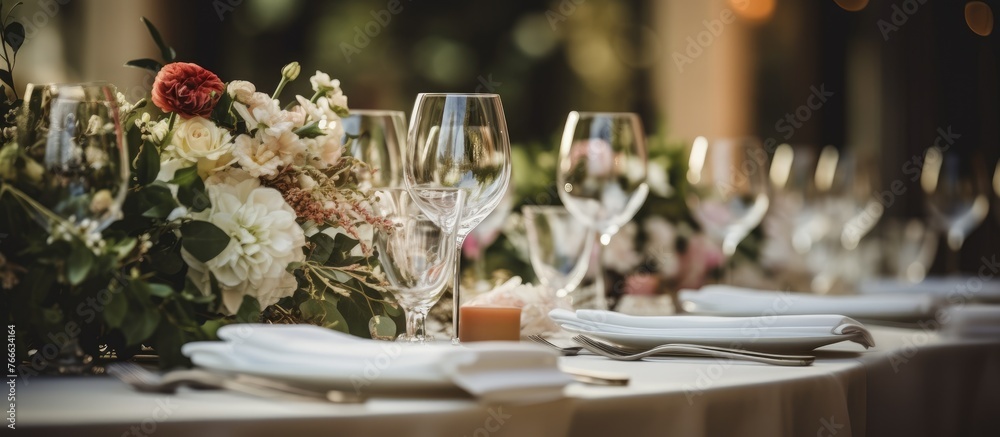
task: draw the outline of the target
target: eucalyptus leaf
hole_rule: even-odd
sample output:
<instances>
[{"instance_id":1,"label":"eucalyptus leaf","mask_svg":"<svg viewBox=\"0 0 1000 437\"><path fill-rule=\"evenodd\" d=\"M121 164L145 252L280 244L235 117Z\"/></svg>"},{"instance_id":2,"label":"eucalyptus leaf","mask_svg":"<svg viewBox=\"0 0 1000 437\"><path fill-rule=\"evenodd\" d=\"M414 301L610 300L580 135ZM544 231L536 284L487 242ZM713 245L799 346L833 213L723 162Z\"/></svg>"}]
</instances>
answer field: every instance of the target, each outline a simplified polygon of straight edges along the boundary
<instances>
[{"instance_id":1,"label":"eucalyptus leaf","mask_svg":"<svg viewBox=\"0 0 1000 437\"><path fill-rule=\"evenodd\" d=\"M157 297L166 298L174 294L173 288L167 285L158 283L149 283L148 285L150 294Z\"/></svg>"},{"instance_id":2,"label":"eucalyptus leaf","mask_svg":"<svg viewBox=\"0 0 1000 437\"><path fill-rule=\"evenodd\" d=\"M182 236L182 244L183 248L200 261L205 262L209 261L220 253L230 244L231 240L230 236L213 224L209 222L194 220L183 223L180 228Z\"/></svg>"},{"instance_id":3,"label":"eucalyptus leaf","mask_svg":"<svg viewBox=\"0 0 1000 437\"><path fill-rule=\"evenodd\" d=\"M157 45L161 52L162 57L165 62L169 63L174 61L176 57L176 53L173 48L172 48L165 43L160 33L154 25L146 17L140 17L141 21L144 23L153 39Z\"/></svg>"},{"instance_id":4,"label":"eucalyptus leaf","mask_svg":"<svg viewBox=\"0 0 1000 437\"><path fill-rule=\"evenodd\" d=\"M306 300L299 305L299 310L303 318L308 321L318 321L324 319L326 309L320 301L311 298Z\"/></svg>"},{"instance_id":5,"label":"eucalyptus leaf","mask_svg":"<svg viewBox=\"0 0 1000 437\"><path fill-rule=\"evenodd\" d=\"M261 308L259 303L256 298L248 295L244 295L240 306L236 314L236 320L240 323L256 323L260 321L261 313Z\"/></svg>"},{"instance_id":6,"label":"eucalyptus leaf","mask_svg":"<svg viewBox=\"0 0 1000 437\"><path fill-rule=\"evenodd\" d=\"M161 313L154 308L150 307L143 307L142 312L134 312L130 311L126 316L122 324L121 329L125 335L126 345L137 345L144 341L148 340L156 329L161 319Z\"/></svg>"},{"instance_id":7,"label":"eucalyptus leaf","mask_svg":"<svg viewBox=\"0 0 1000 437\"><path fill-rule=\"evenodd\" d=\"M314 261L324 265L330 257L334 249L335 240L328 235L320 232L315 234L313 237L310 237L310 242L314 244L314 248L309 257L309 261Z\"/></svg>"},{"instance_id":8,"label":"eucalyptus leaf","mask_svg":"<svg viewBox=\"0 0 1000 437\"><path fill-rule=\"evenodd\" d=\"M397 327L394 321L389 317L376 315L371 318L369 322L369 330L372 338L378 339L391 340L395 339Z\"/></svg>"},{"instance_id":9,"label":"eucalyptus leaf","mask_svg":"<svg viewBox=\"0 0 1000 437\"><path fill-rule=\"evenodd\" d=\"M325 310L325 315L323 319L323 326L327 328L346 333L349 333L349 326L346 320L337 308L336 302L324 300L321 303Z\"/></svg>"}]
</instances>

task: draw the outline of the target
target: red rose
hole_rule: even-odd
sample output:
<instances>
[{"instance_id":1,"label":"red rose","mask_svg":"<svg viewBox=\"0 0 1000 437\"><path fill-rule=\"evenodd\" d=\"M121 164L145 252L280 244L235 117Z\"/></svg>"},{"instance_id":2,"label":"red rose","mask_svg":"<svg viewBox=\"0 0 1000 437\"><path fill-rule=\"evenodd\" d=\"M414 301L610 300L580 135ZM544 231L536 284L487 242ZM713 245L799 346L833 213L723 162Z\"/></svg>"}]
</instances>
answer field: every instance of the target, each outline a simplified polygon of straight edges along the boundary
<instances>
[{"instance_id":1,"label":"red rose","mask_svg":"<svg viewBox=\"0 0 1000 437\"><path fill-rule=\"evenodd\" d=\"M176 62L165 65L158 73L154 81L152 93L152 102L164 112L174 112L185 118L199 116L208 118L221 97L225 89L224 83L219 79L217 75L193 63Z\"/></svg>"}]
</instances>

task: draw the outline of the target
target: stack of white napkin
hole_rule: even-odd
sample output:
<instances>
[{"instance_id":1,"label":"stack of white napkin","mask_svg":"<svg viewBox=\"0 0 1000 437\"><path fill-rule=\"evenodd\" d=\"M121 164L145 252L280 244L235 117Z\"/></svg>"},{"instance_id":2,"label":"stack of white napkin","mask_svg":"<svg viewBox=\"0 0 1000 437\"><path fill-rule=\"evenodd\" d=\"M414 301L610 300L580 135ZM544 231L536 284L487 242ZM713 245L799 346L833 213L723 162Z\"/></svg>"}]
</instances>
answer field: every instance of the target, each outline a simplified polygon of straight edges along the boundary
<instances>
[{"instance_id":1,"label":"stack of white napkin","mask_svg":"<svg viewBox=\"0 0 1000 437\"><path fill-rule=\"evenodd\" d=\"M181 350L196 366L229 373L242 373L275 379L306 388L357 391L364 393L391 393L410 394L459 388L485 402L541 402L561 397L563 388L571 379L557 367L558 354L548 348L528 343L504 342L485 342L457 346L441 343L423 345L369 340L311 325L236 324L220 328L217 335L224 341L187 343Z\"/></svg>"},{"instance_id":2,"label":"stack of white napkin","mask_svg":"<svg viewBox=\"0 0 1000 437\"><path fill-rule=\"evenodd\" d=\"M813 295L809 294L758 290L722 285L705 286L700 290L682 290L679 297L684 311L694 314L726 316L755 316L775 314L781 315L840 314L859 319L898 321L910 321L934 318L935 310L941 305L941 297L924 294L887 294L843 296L839 295Z\"/></svg>"},{"instance_id":3,"label":"stack of white napkin","mask_svg":"<svg viewBox=\"0 0 1000 437\"><path fill-rule=\"evenodd\" d=\"M588 333L600 337L604 334L616 334L655 338L660 337L681 340L686 343L701 344L708 338L720 338L731 339L733 343L749 344L766 339L793 339L836 335L844 337L840 340L834 339L825 343L848 340L868 348L874 346L874 340L864 325L848 317L837 315L787 315L748 317L682 316L633 316L609 311L589 310L578 310L574 312L554 309L549 315L557 324L572 331Z\"/></svg>"}]
</instances>

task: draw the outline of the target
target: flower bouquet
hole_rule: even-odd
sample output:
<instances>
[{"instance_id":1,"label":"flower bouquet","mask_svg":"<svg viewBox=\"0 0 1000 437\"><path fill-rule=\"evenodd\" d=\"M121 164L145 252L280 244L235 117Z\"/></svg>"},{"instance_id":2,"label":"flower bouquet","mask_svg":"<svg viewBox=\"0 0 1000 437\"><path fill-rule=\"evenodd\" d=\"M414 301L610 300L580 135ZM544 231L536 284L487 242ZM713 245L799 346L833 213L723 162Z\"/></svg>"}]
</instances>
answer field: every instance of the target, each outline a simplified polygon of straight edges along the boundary
<instances>
[{"instance_id":1,"label":"flower bouquet","mask_svg":"<svg viewBox=\"0 0 1000 437\"><path fill-rule=\"evenodd\" d=\"M61 360L109 355L129 357L148 345L157 352L164 367L186 364L179 347L189 341L211 339L220 325L237 322L312 323L361 336L394 336L401 312L386 290L371 244L373 233L385 230L384 222L369 210L371 190L359 176L374 169L344 153L346 140L341 119L347 115L347 100L338 81L319 71L310 78L313 96L297 96L284 105L278 101L284 87L301 74L298 62L284 67L276 90L268 96L246 81L223 82L217 75L195 64L179 62L151 23L143 19L162 52L163 62L150 59L131 60L128 65L157 72L149 101L129 102L120 94L106 102L116 116L107 127L122 126L117 149L126 154L129 177L118 207L116 190L95 194L97 184L86 184L74 195L87 199L91 211L100 197L104 209L119 214L103 229L93 221L57 214L43 202L48 180L60 177L47 159L34 150L52 143L54 127L46 141L20 141L12 123L4 126L4 144L0 152L0 235L0 284L4 315L17 331L19 357L29 361L28 372L50 369ZM37 132L30 113L40 111L36 104L11 103L8 118L17 117L17 131ZM76 160L94 168L98 160L80 143ZM68 128L88 123L77 116Z\"/></svg>"}]
</instances>

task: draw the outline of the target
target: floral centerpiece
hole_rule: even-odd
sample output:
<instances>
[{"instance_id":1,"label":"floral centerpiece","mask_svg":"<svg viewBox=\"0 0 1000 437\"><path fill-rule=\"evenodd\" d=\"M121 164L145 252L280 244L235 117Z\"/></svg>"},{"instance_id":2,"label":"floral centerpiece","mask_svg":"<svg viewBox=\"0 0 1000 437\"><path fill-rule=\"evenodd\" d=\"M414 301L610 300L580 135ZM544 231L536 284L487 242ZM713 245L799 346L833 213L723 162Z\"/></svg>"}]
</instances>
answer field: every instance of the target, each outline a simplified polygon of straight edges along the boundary
<instances>
[{"instance_id":1,"label":"floral centerpiece","mask_svg":"<svg viewBox=\"0 0 1000 437\"><path fill-rule=\"evenodd\" d=\"M365 187L358 175L372 170L346 153L342 117L347 116L347 100L338 81L319 71L309 78L313 94L279 102L283 87L300 76L301 68L295 61L283 68L276 90L268 95L246 81L223 82L216 74L195 64L175 61L174 51L164 43L151 23L143 19L161 50L163 62L146 58L126 63L157 73L149 101L128 102L118 93L118 108L130 154L131 176L120 219L99 233L71 221L57 220L48 229L31 219L45 209L32 199L36 184L47 177L43 166L16 139L13 122L3 126L4 144L0 152L0 234L0 291L8 324L16 326L20 357L30 361L29 372L42 370L68 355L91 357L111 353L123 358L139 352L142 345L154 347L165 367L186 363L178 349L185 342L212 338L221 324L237 322L308 322L363 336L394 334L401 312L385 290L371 242L374 232L386 229L382 220L370 211L371 187ZM6 120L18 118L19 102L10 102Z\"/></svg>"}]
</instances>

